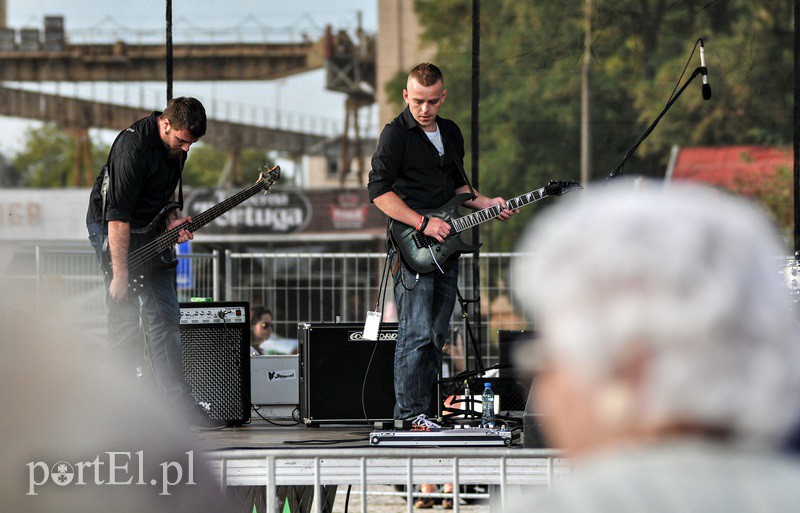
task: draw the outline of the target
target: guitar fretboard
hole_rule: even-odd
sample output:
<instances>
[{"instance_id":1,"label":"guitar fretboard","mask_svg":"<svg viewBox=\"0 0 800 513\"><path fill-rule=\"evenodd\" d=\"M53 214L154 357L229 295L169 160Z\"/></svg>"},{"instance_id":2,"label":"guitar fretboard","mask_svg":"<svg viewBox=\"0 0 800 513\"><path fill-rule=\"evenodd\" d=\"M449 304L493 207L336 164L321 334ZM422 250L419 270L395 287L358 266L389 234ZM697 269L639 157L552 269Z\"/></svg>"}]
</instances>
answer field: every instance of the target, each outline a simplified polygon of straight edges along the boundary
<instances>
[{"instance_id":1,"label":"guitar fretboard","mask_svg":"<svg viewBox=\"0 0 800 513\"><path fill-rule=\"evenodd\" d=\"M269 189L275 181L269 178L268 180L260 180L253 185L237 193L211 208L197 215L192 217L192 222L183 224L166 231L144 246L133 252L129 257L129 267L133 267L154 257L177 243L180 230L187 229L193 233L256 194L261 191Z\"/></svg>"},{"instance_id":2,"label":"guitar fretboard","mask_svg":"<svg viewBox=\"0 0 800 513\"><path fill-rule=\"evenodd\" d=\"M481 210L472 213L452 220L452 224L456 231L460 232L496 218L502 213L503 209L499 204L494 206ZM522 207L539 200L547 196L546 187L543 187L511 199L506 202L507 208L511 210L515 210Z\"/></svg>"}]
</instances>

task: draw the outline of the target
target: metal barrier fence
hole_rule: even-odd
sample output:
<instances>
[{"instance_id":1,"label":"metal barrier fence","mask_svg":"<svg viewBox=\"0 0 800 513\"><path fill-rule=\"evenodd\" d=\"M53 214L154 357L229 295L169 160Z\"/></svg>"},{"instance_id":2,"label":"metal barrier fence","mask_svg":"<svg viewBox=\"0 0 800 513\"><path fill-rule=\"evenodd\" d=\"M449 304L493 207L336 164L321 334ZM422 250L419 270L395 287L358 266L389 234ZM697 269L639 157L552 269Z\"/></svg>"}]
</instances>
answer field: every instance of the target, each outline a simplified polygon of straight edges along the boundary
<instances>
[{"instance_id":1,"label":"metal barrier fence","mask_svg":"<svg viewBox=\"0 0 800 513\"><path fill-rule=\"evenodd\" d=\"M297 322L364 322L366 311L374 309L378 299L381 276L385 271L386 254L380 253L241 253L225 252L225 298L229 300L248 301L251 305L264 305L272 310L274 331L284 337L295 338ZM484 347L480 348L486 364L498 363L497 330L525 330L529 326L512 304L509 286L515 281L509 268L514 253L486 253L480 255L482 334ZM459 288L466 300L470 299L473 288L471 268L474 256L465 254L460 260ZM457 303L453 315L453 342L464 345L465 331L461 308ZM390 275L383 309L385 322L397 320L392 290L393 281Z\"/></svg>"},{"instance_id":2,"label":"metal barrier fence","mask_svg":"<svg viewBox=\"0 0 800 513\"><path fill-rule=\"evenodd\" d=\"M275 332L287 338L295 338L298 322L362 322L367 311L375 309L386 255L379 253L235 253L226 251L223 259L218 251L179 255L178 294L182 302L194 297L210 297L216 300L243 301L268 307L273 311ZM36 247L30 255L24 253L19 260L36 262L20 272L0 276L0 283L5 288L14 284L35 293L38 306L62 313L73 326L95 335L98 341L105 338L105 308L102 276L92 250ZM480 255L482 354L487 365L497 363L498 357L497 330L520 330L530 328L511 300L511 287L516 280L509 266L515 253L485 253ZM793 258L779 259L776 271L783 275L789 291L796 303L800 268ZM467 300L472 294L472 255L464 255L460 260L459 288ZM460 306L455 304L452 337L456 349L465 345L465 325ZM389 276L383 311L385 321L397 320L392 291L393 281Z\"/></svg>"},{"instance_id":3,"label":"metal barrier fence","mask_svg":"<svg viewBox=\"0 0 800 513\"><path fill-rule=\"evenodd\" d=\"M63 249L36 246L31 255L25 254L19 255L18 260L32 260L35 264L18 273L13 271L0 277L0 283L4 289L24 290L31 291L39 313L45 313L49 316L56 315L65 322L67 327L85 334L88 343L105 346L107 329L104 283L93 249ZM220 297L220 254L216 251L210 253L197 253L178 256L179 270L178 296L180 301L187 301L192 297Z\"/></svg>"},{"instance_id":4,"label":"metal barrier fence","mask_svg":"<svg viewBox=\"0 0 800 513\"><path fill-rule=\"evenodd\" d=\"M210 297L216 300L247 301L252 305L265 305L273 310L277 332L291 339L295 336L298 322L359 322L364 320L366 311L375 308L386 256L379 253L226 253L223 260L218 251L179 255L178 292L180 301L187 301L193 297ZM92 249L66 249L37 246L29 257L36 265L24 272L0 277L4 284L18 284L36 292L37 303L42 307L55 308L77 323L76 327L99 333L105 333L105 308L102 276ZM509 253L487 253L480 256L482 291L481 303L483 338L490 341L486 357L496 358L496 334L498 329L523 329L528 326L511 304L509 285L514 281L509 269L510 260L516 255ZM460 289L468 300L472 290L472 254L461 257ZM384 320L396 320L392 290L393 283L390 276L385 297ZM457 303L453 315L454 335L463 338L464 330L461 308ZM28 260L27 254L20 259Z\"/></svg>"}]
</instances>

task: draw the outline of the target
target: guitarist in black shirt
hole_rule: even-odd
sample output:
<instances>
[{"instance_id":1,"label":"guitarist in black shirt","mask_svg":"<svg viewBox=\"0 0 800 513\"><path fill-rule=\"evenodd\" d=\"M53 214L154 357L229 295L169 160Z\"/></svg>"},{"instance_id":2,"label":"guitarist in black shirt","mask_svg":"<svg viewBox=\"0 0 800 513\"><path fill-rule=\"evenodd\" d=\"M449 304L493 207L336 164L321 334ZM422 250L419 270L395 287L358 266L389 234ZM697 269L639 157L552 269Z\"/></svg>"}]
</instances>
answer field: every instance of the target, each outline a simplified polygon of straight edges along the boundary
<instances>
[{"instance_id":1,"label":"guitarist in black shirt","mask_svg":"<svg viewBox=\"0 0 800 513\"><path fill-rule=\"evenodd\" d=\"M156 112L136 122L118 135L111 148L106 165L97 178L92 190L86 219L90 240L100 261L104 263L108 313L109 353L123 365L133 370L137 345L141 342L140 311L145 315L153 374L162 393L181 410L185 409L189 423L198 428L223 428L225 423L208 417L191 397L190 388L183 376L179 327L180 313L175 283L175 266L156 263L147 267L147 275L136 281L129 273L128 258L134 242L142 232L171 229L191 220L188 216L181 218L177 210L161 212L175 198L175 193L189 148L206 133L206 116L204 106L194 98L181 97L170 100L164 112ZM182 242L194 238L190 230L180 229L177 241ZM128 286L135 281L139 284L136 290ZM182 204L182 190L177 200Z\"/></svg>"},{"instance_id":2,"label":"guitarist in black shirt","mask_svg":"<svg viewBox=\"0 0 800 513\"><path fill-rule=\"evenodd\" d=\"M422 215L420 211L440 207L458 194L472 192L460 168L464 155L463 137L456 123L436 115L447 94L441 70L433 64L423 62L411 70L402 96L408 107L383 129L373 158L368 187L370 200L395 223L402 223L442 244L451 233L452 225L439 217ZM442 351L456 297L458 270L457 257L446 259L432 272L418 273L403 262L399 254L395 252L393 258L394 287L399 323L394 370L396 405L394 415L397 419L413 418L420 414L431 414L431 390L441 365ZM502 197L489 198L474 190L475 197L463 203L469 208L482 209L501 204L503 210L496 218L507 220L514 212L505 208L506 202Z\"/></svg>"}]
</instances>

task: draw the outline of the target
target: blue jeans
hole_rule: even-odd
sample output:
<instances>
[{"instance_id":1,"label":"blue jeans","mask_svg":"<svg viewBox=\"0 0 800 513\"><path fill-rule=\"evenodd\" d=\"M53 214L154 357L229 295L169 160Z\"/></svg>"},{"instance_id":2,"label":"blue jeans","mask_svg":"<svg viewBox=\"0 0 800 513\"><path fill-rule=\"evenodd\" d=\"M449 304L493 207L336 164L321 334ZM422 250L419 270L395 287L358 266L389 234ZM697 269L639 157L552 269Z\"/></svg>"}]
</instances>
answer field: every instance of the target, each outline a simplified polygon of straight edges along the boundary
<instances>
[{"instance_id":1,"label":"blue jeans","mask_svg":"<svg viewBox=\"0 0 800 513\"><path fill-rule=\"evenodd\" d=\"M450 320L455 305L459 269L457 258L452 258L442 266L444 274L438 271L418 275L401 263L395 277L394 290L399 322L394 364L394 383L396 403L393 417L398 419L411 418L423 413L430 416L437 413L432 410L432 397L434 384L441 369L442 349L447 337ZM400 259L399 255L395 253L393 260Z\"/></svg>"},{"instance_id":2,"label":"blue jeans","mask_svg":"<svg viewBox=\"0 0 800 513\"><path fill-rule=\"evenodd\" d=\"M156 381L165 398L175 406L188 408L196 404L191 395L191 389L184 377L180 333L180 311L176 289L176 272L174 268L161 268L153 265L153 270L146 278L142 291L137 295L130 294L122 301L115 301L108 294L111 276L105 275L107 316L108 320L108 351L110 357L131 371L130 377L134 375L134 365L137 346L143 342L140 315L146 315L147 337L151 363ZM90 241L100 263L103 241L102 225L92 223L88 228Z\"/></svg>"}]
</instances>

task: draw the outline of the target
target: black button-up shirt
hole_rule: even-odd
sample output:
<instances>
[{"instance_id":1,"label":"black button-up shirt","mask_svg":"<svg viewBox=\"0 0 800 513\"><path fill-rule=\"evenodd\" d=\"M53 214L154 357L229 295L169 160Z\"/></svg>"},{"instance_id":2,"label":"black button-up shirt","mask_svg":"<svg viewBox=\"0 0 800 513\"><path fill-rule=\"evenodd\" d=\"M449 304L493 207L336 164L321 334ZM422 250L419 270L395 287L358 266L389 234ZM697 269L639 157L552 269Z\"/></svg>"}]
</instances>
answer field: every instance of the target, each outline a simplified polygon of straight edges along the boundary
<instances>
[{"instance_id":1,"label":"black button-up shirt","mask_svg":"<svg viewBox=\"0 0 800 513\"><path fill-rule=\"evenodd\" d=\"M454 122L437 116L436 121L442 137L445 153L440 157L438 151L418 124L407 107L402 113L384 127L379 139L376 151L372 158L372 168L369 174L368 192L371 201L387 192L394 191L411 209L432 209L440 207L455 196L455 190L467 184L453 157L462 163L464 155L464 141L460 130Z\"/></svg>"},{"instance_id":2,"label":"black button-up shirt","mask_svg":"<svg viewBox=\"0 0 800 513\"><path fill-rule=\"evenodd\" d=\"M107 162L110 180L106 203L106 221L121 221L130 223L134 228L140 228L151 222L172 197L181 174L181 163L187 157L184 152L180 158L172 159L159 135L157 119L161 112L154 113L136 122L118 135L111 148ZM101 187L103 171L96 179L91 195L87 216L87 223L103 223Z\"/></svg>"}]
</instances>

